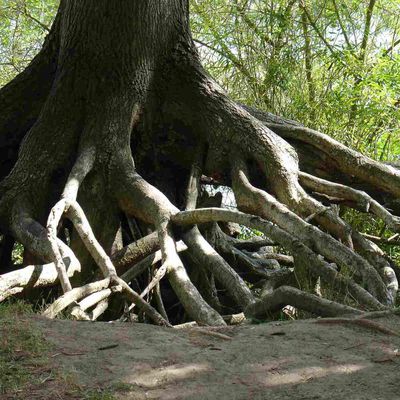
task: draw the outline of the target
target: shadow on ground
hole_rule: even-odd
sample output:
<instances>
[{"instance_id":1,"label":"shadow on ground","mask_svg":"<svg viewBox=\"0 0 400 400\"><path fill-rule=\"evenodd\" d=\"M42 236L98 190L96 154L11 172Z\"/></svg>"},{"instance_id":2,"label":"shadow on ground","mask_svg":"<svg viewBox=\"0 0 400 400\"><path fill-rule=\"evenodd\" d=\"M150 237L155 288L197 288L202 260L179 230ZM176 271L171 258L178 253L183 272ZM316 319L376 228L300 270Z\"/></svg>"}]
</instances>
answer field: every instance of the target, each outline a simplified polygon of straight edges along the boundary
<instances>
[{"instance_id":1,"label":"shadow on ground","mask_svg":"<svg viewBox=\"0 0 400 400\"><path fill-rule=\"evenodd\" d=\"M220 336L193 329L181 331L140 324L74 322L66 320L51 321L36 317L32 320L51 344L54 367L61 370L81 388L113 388L115 398L126 399L279 399L326 399L377 400L400 399L400 338L375 331L365 327L350 326L339 323L327 325L312 321L280 322L223 329ZM400 333L400 317L379 319L379 323ZM228 341L223 335L232 336Z\"/></svg>"}]
</instances>

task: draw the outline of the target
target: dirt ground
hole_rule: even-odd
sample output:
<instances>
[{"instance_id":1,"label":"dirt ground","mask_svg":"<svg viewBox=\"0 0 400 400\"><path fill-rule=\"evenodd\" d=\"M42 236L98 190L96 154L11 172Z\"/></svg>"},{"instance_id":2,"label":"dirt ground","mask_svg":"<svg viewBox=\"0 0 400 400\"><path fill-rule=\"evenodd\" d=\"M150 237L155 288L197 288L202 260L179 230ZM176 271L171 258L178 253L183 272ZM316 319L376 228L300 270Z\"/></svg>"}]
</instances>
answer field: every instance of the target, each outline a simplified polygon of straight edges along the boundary
<instances>
[{"instance_id":1,"label":"dirt ground","mask_svg":"<svg viewBox=\"0 0 400 400\"><path fill-rule=\"evenodd\" d=\"M175 330L140 324L74 322L66 320L49 320L33 316L32 321L50 344L51 351L49 357L53 367L77 387L84 388L112 388L114 397L94 397L90 398L145 399L283 399L346 399L391 400L400 399L400 337L380 332L374 329L341 323L323 324L315 320L286 322L276 322L238 327L228 327L211 334L199 329ZM57 393L55 383L51 379L43 381L40 390L44 393L54 392L53 398L69 398ZM400 333L400 317L392 317L376 320L381 324Z\"/></svg>"}]
</instances>

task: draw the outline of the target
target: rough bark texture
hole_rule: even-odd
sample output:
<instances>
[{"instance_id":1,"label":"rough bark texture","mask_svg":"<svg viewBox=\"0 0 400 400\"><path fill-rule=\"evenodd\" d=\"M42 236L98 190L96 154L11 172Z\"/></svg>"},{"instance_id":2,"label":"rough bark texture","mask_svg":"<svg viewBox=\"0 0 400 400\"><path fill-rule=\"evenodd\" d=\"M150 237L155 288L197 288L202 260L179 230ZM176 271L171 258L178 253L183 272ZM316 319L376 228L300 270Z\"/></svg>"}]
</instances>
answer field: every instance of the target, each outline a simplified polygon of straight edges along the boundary
<instances>
[{"instance_id":1,"label":"rough bark texture","mask_svg":"<svg viewBox=\"0 0 400 400\"><path fill-rule=\"evenodd\" d=\"M258 317L289 304L320 315L360 313L353 307L379 309L394 306L398 287L398 270L375 244L357 232L317 198L324 194L329 201L370 213L383 220L394 233L400 231L400 218L396 216L400 193L400 174L397 169L380 164L349 149L323 134L306 128L295 122L233 102L202 68L189 28L188 0L142 1L121 2L118 6L106 0L87 2L62 0L57 17L42 50L27 69L0 91L0 151L5 155L0 164L0 230L10 240L18 241L41 262L37 265L0 275L0 300L22 292L24 288L54 285L60 280L64 294L45 313L52 317L75 301L81 301L71 311L77 318L95 319L111 307L110 315L116 312L109 297L118 302L124 293L130 314L135 305L155 323L166 325L193 320L199 324L226 325L221 314L254 310ZM250 214L196 209L202 179L232 187L240 210ZM270 252L270 257L262 257L265 241L242 242L225 235L215 223L233 221L262 231L277 245L283 246L293 257ZM324 283L325 293L337 292L343 302L350 293L353 308L312 296L294 288L279 289L280 285L297 284L308 274ZM66 229L69 240L63 242L58 238L60 229ZM96 265L100 267L104 280L97 279ZM202 234L212 231L209 243ZM393 214L384 207L390 203ZM178 253L187 249L187 256Z\"/></svg>"}]
</instances>

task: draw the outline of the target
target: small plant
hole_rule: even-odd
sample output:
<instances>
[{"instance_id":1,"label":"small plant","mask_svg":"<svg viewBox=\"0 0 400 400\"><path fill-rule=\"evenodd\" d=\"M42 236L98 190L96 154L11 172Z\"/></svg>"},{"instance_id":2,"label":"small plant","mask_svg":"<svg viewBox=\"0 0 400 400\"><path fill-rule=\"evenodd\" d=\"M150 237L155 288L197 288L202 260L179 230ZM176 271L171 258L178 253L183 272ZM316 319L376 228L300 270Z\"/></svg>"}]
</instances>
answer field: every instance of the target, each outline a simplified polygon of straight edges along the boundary
<instances>
[{"instance_id":1,"label":"small plant","mask_svg":"<svg viewBox=\"0 0 400 400\"><path fill-rule=\"evenodd\" d=\"M14 247L12 253L12 263L18 265L23 263L23 258L24 248L22 244L17 242L14 245Z\"/></svg>"}]
</instances>

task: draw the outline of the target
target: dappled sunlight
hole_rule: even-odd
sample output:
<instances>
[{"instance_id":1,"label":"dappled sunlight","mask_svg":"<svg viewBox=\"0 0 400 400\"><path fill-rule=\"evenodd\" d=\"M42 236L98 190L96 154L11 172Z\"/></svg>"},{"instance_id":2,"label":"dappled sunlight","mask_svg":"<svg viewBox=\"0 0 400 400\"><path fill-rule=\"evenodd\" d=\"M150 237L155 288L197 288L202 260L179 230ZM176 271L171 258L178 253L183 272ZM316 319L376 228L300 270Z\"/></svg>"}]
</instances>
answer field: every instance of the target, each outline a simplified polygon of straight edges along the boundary
<instances>
[{"instance_id":1,"label":"dappled sunlight","mask_svg":"<svg viewBox=\"0 0 400 400\"><path fill-rule=\"evenodd\" d=\"M140 372L138 371L133 375L131 379L127 378L130 382L150 389L160 387L171 384L178 381L182 381L186 379L193 378L199 374L204 374L213 370L211 366L207 363L198 364L194 363L192 364L176 364L168 366L163 366L158 368L154 368Z\"/></svg>"},{"instance_id":2,"label":"dappled sunlight","mask_svg":"<svg viewBox=\"0 0 400 400\"><path fill-rule=\"evenodd\" d=\"M312 367L297 368L287 372L279 369L272 369L266 366L264 372L258 365L255 369L255 372L259 379L258 380L267 387L271 387L285 385L290 385L304 383L314 379L324 378L333 375L342 375L351 374L362 370L370 366L369 364L340 364L340 365L325 367L318 366ZM267 372L267 375L261 378L261 373Z\"/></svg>"},{"instance_id":3,"label":"dappled sunlight","mask_svg":"<svg viewBox=\"0 0 400 400\"><path fill-rule=\"evenodd\" d=\"M366 329L355 333L348 339L335 329L320 331L317 324L299 322L252 325L229 330L232 340L226 341L214 336L199 334L193 339L191 331L180 331L136 324L74 324L70 321L50 321L41 319L37 324L42 325L47 340L51 340L58 355L51 360L70 374L74 370L73 381L88 386L111 387L119 391L117 398L126 400L229 399L300 399L341 400L345 398L353 399L358 395L367 398L398 398L398 370L400 358L393 355L398 347L398 339L393 337L371 336ZM99 346L104 347L110 343L120 344L113 349L98 351ZM392 325L397 327L400 321L395 319ZM283 336L276 334L284 332Z\"/></svg>"},{"instance_id":4,"label":"dappled sunlight","mask_svg":"<svg viewBox=\"0 0 400 400\"><path fill-rule=\"evenodd\" d=\"M379 352L381 354L377 354L374 359L375 362L382 362L389 361L400 360L400 348L399 346L395 346L392 344L387 344L381 343L379 347L378 346Z\"/></svg>"}]
</instances>

